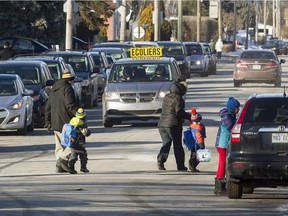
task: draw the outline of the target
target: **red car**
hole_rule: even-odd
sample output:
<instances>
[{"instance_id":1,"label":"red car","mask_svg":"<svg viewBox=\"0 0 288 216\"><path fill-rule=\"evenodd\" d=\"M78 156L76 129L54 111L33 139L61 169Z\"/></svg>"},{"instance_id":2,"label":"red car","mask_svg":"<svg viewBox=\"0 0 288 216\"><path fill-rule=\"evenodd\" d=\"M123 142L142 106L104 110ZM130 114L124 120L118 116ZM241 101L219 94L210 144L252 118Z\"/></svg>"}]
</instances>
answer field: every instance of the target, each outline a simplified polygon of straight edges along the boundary
<instances>
[{"instance_id":1,"label":"red car","mask_svg":"<svg viewBox=\"0 0 288 216\"><path fill-rule=\"evenodd\" d=\"M281 64L286 62L283 58L279 60L277 56L274 51L268 50L244 50L240 55L234 66L234 72L233 76L234 82L234 87L240 87L244 83L264 83L273 84L277 87L281 87L281 77L282 69Z\"/></svg>"}]
</instances>

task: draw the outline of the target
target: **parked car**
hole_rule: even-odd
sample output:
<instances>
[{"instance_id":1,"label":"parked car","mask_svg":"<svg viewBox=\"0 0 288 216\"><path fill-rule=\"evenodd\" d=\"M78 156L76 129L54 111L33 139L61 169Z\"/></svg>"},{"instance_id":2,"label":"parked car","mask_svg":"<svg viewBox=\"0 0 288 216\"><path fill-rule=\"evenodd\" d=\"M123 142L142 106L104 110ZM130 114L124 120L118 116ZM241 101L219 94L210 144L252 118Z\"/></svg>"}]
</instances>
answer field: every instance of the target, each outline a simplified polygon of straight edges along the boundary
<instances>
[{"instance_id":1,"label":"parked car","mask_svg":"<svg viewBox=\"0 0 288 216\"><path fill-rule=\"evenodd\" d=\"M15 36L6 36L8 37L4 37L0 38L0 54L1 56L1 51L3 48L4 42L7 41L9 42L11 47L15 50L15 55L32 54L38 54L46 51L50 49L49 48L43 44L36 40L30 38Z\"/></svg>"},{"instance_id":2,"label":"parked car","mask_svg":"<svg viewBox=\"0 0 288 216\"><path fill-rule=\"evenodd\" d=\"M99 68L96 67L92 58L88 56L87 52L75 51L51 51L40 55L59 56L60 56L64 59L65 63L69 64L72 66L77 77L79 77L83 78L82 85L82 91L81 98L86 108L91 108L94 106L98 106L98 82Z\"/></svg>"},{"instance_id":3,"label":"parked car","mask_svg":"<svg viewBox=\"0 0 288 216\"><path fill-rule=\"evenodd\" d=\"M217 56L215 52L212 52L211 48L209 43L202 43L204 47L204 54L208 56L209 61L209 65L208 74L210 75L214 75L216 74L217 66L216 68L217 62Z\"/></svg>"},{"instance_id":4,"label":"parked car","mask_svg":"<svg viewBox=\"0 0 288 216\"><path fill-rule=\"evenodd\" d=\"M42 61L0 61L0 74L16 74L20 76L25 87L26 88L33 91L32 97L33 99L33 118L35 123L37 127L44 127L44 123L45 123L44 119L45 105L51 91L52 86L55 81L52 77L48 67L46 63Z\"/></svg>"},{"instance_id":5,"label":"parked car","mask_svg":"<svg viewBox=\"0 0 288 216\"><path fill-rule=\"evenodd\" d=\"M72 86L74 89L76 96L76 97L80 104L82 104L81 99L82 86L81 83L83 80L83 78L79 77L76 76L73 69L70 65L67 65L62 57L46 56L42 55L40 56L36 55L38 56L21 56L15 57L11 60L22 61L30 61L28 60L37 61L42 61L46 63L50 71L51 75L54 80L58 80L62 78L62 74L67 67L75 77L74 83Z\"/></svg>"},{"instance_id":6,"label":"parked car","mask_svg":"<svg viewBox=\"0 0 288 216\"><path fill-rule=\"evenodd\" d=\"M159 119L162 108L162 101L165 95L169 93L171 85L175 82L186 81L185 76L181 75L180 70L174 58L161 57L154 59L135 59L129 58L125 59L121 59L115 62L112 68L103 94L102 103L102 118L104 127L111 127L116 124L120 124L124 121L133 120L142 120ZM163 67L163 77L159 79L154 79L157 67Z\"/></svg>"},{"instance_id":7,"label":"parked car","mask_svg":"<svg viewBox=\"0 0 288 216\"><path fill-rule=\"evenodd\" d=\"M98 97L102 98L102 94L103 94L107 79L107 74L109 74L110 70L107 58L104 52L92 51L88 52L88 54L93 59L95 66L99 68L98 81Z\"/></svg>"},{"instance_id":8,"label":"parked car","mask_svg":"<svg viewBox=\"0 0 288 216\"><path fill-rule=\"evenodd\" d=\"M183 43L187 50L187 55L189 56L190 60L190 72L199 74L202 77L207 77L209 73L209 68L210 64L209 57L206 53L205 48L203 43L195 42L183 42Z\"/></svg>"},{"instance_id":9,"label":"parked car","mask_svg":"<svg viewBox=\"0 0 288 216\"><path fill-rule=\"evenodd\" d=\"M93 45L93 48L111 47L119 48L123 48L126 52L127 57L130 57L130 48L136 47L132 44L117 42L103 42L101 43L97 43Z\"/></svg>"},{"instance_id":10,"label":"parked car","mask_svg":"<svg viewBox=\"0 0 288 216\"><path fill-rule=\"evenodd\" d=\"M139 48L140 46L140 48L147 47L159 47L159 46L156 42L148 41L130 41L126 43L131 44L135 45L134 46Z\"/></svg>"},{"instance_id":11,"label":"parked car","mask_svg":"<svg viewBox=\"0 0 288 216\"><path fill-rule=\"evenodd\" d=\"M186 48L182 42L176 41L157 41L157 44L162 48L163 56L168 57L172 57L176 60L182 74L183 76L184 74L186 78L190 78L190 66L191 62L189 57L187 54Z\"/></svg>"},{"instance_id":12,"label":"parked car","mask_svg":"<svg viewBox=\"0 0 288 216\"><path fill-rule=\"evenodd\" d=\"M17 133L21 135L27 135L27 132L33 132L34 128L33 111L33 100L31 96L34 92L31 90L27 90L24 85L21 79L18 75L14 75L0 74L0 131L13 130L17 130Z\"/></svg>"},{"instance_id":13,"label":"parked car","mask_svg":"<svg viewBox=\"0 0 288 216\"><path fill-rule=\"evenodd\" d=\"M93 48L89 51L92 52L104 52L106 56L107 55L112 55L116 60L124 58L127 58L128 57L126 52L124 48L116 47L100 47L98 48Z\"/></svg>"},{"instance_id":14,"label":"parked car","mask_svg":"<svg viewBox=\"0 0 288 216\"><path fill-rule=\"evenodd\" d=\"M287 55L288 51L288 48L285 42L281 40L277 39L270 39L272 40L267 40L264 45L261 46L261 49L270 49L274 51L277 55Z\"/></svg>"},{"instance_id":15,"label":"parked car","mask_svg":"<svg viewBox=\"0 0 288 216\"><path fill-rule=\"evenodd\" d=\"M240 87L244 83L264 83L273 84L277 87L281 87L281 83L282 69L281 64L285 63L284 59L279 60L277 56L274 51L268 50L244 50L239 56L234 66L234 71L233 75L234 83L234 87Z\"/></svg>"},{"instance_id":16,"label":"parked car","mask_svg":"<svg viewBox=\"0 0 288 216\"><path fill-rule=\"evenodd\" d=\"M254 94L248 97L237 121L231 132L231 139L227 151L227 170L226 174L227 186L227 196L232 199L237 199L241 198L243 193L253 193L255 188L262 187L268 187L275 188L279 186L288 186L288 175L287 171L288 151L288 98L285 93L258 94Z\"/></svg>"}]
</instances>

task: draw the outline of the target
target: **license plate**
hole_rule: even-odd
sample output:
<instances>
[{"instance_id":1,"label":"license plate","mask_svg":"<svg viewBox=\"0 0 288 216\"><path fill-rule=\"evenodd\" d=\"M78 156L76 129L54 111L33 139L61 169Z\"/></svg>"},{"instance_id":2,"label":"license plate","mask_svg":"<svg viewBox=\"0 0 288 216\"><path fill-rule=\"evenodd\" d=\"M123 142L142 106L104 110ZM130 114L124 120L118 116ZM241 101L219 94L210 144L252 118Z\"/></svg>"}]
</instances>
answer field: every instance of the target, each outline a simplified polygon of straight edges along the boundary
<instances>
[{"instance_id":1,"label":"license plate","mask_svg":"<svg viewBox=\"0 0 288 216\"><path fill-rule=\"evenodd\" d=\"M251 67L255 70L260 70L261 69L261 65L254 65Z\"/></svg>"},{"instance_id":2,"label":"license plate","mask_svg":"<svg viewBox=\"0 0 288 216\"><path fill-rule=\"evenodd\" d=\"M288 143L288 133L272 133L272 143Z\"/></svg>"}]
</instances>

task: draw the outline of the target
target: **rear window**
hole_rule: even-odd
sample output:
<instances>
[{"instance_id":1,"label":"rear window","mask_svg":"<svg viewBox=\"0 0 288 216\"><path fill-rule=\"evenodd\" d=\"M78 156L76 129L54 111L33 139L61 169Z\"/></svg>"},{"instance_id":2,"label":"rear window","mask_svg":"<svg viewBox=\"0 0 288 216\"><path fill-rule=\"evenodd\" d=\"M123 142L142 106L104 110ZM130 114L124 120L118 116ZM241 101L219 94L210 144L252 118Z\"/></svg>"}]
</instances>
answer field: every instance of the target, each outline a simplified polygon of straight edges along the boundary
<instances>
[{"instance_id":1,"label":"rear window","mask_svg":"<svg viewBox=\"0 0 288 216\"><path fill-rule=\"evenodd\" d=\"M272 54L274 53L268 52L243 52L241 56L241 59L275 59L273 60L277 59L274 57L276 56Z\"/></svg>"},{"instance_id":2,"label":"rear window","mask_svg":"<svg viewBox=\"0 0 288 216\"><path fill-rule=\"evenodd\" d=\"M288 98L266 98L252 99L250 103L244 119L244 123L284 123L282 124L288 123Z\"/></svg>"}]
</instances>

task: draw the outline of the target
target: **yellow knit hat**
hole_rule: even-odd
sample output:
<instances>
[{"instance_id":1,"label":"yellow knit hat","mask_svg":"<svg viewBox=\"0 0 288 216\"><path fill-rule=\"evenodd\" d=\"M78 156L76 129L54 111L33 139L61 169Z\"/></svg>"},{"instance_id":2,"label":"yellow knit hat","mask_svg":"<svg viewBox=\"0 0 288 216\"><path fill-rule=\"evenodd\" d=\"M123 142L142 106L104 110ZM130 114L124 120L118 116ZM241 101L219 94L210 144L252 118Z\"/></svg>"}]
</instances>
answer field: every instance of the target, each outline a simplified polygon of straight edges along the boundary
<instances>
[{"instance_id":1,"label":"yellow knit hat","mask_svg":"<svg viewBox=\"0 0 288 216\"><path fill-rule=\"evenodd\" d=\"M76 117L80 118L84 118L86 116L86 112L82 109L84 108L79 108L76 113Z\"/></svg>"}]
</instances>

